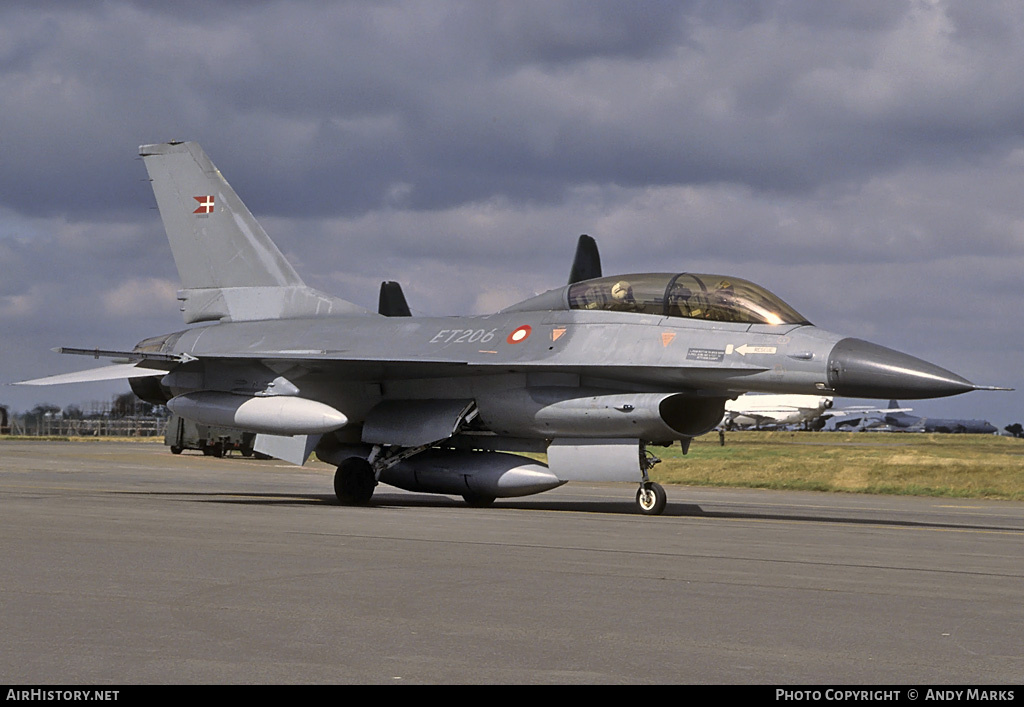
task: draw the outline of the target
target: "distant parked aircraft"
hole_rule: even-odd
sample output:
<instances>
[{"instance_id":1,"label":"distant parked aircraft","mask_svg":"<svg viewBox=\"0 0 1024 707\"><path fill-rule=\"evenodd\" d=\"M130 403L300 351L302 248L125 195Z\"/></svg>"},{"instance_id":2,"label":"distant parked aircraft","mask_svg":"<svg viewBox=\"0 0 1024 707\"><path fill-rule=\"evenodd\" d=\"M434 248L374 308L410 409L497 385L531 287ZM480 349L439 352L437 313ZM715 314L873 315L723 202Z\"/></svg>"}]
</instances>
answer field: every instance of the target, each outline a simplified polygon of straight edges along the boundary
<instances>
[{"instance_id":1,"label":"distant parked aircraft","mask_svg":"<svg viewBox=\"0 0 1024 707\"><path fill-rule=\"evenodd\" d=\"M866 415L885 413L888 409L868 406L854 406L835 409L833 397L795 394L743 394L733 401L727 401L722 426L728 429L772 429L794 425L801 425L808 429L820 430L828 419L853 415L859 419ZM897 411L909 412L912 408L901 408Z\"/></svg>"},{"instance_id":2,"label":"distant parked aircraft","mask_svg":"<svg viewBox=\"0 0 1024 707\"><path fill-rule=\"evenodd\" d=\"M836 425L858 424L862 427L878 429L887 426L894 430L912 432L964 433L979 434L994 434L998 429L988 421L972 419L952 419L921 417L910 415L900 408L896 400L890 400L889 408L883 411L884 415L876 416L868 416L860 420L842 421Z\"/></svg>"}]
</instances>

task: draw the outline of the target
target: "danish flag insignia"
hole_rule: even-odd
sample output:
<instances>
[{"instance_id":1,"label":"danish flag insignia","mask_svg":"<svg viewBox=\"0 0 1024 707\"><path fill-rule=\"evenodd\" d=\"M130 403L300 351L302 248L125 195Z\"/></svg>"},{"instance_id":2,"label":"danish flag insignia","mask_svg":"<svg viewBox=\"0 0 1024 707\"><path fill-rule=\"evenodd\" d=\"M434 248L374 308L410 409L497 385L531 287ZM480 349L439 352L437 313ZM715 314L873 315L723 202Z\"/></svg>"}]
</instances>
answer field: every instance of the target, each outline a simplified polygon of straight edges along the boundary
<instances>
[{"instance_id":1,"label":"danish flag insignia","mask_svg":"<svg viewBox=\"0 0 1024 707\"><path fill-rule=\"evenodd\" d=\"M192 197L200 204L193 212L193 214L209 214L213 212L215 199L214 195L209 195L205 196L196 196Z\"/></svg>"}]
</instances>

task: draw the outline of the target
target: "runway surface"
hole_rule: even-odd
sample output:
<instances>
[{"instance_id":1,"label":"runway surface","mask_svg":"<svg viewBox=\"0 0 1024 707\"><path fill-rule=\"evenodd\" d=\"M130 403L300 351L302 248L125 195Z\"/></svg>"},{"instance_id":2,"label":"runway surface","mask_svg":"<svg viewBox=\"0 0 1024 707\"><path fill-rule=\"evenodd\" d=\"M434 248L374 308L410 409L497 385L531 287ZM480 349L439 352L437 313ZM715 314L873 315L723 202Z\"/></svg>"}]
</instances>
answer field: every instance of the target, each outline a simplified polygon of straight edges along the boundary
<instances>
[{"instance_id":1,"label":"runway surface","mask_svg":"<svg viewBox=\"0 0 1024 707\"><path fill-rule=\"evenodd\" d=\"M340 507L333 498L331 468L321 464L298 468L278 462L171 454L160 444L2 441L0 445L0 636L0 682L26 684L273 683L524 683L1019 684L1023 675L1024 503L671 487L666 515L650 518L634 513L633 486L572 484L541 495L475 510L450 497L411 494L380 486L369 508Z\"/></svg>"}]
</instances>

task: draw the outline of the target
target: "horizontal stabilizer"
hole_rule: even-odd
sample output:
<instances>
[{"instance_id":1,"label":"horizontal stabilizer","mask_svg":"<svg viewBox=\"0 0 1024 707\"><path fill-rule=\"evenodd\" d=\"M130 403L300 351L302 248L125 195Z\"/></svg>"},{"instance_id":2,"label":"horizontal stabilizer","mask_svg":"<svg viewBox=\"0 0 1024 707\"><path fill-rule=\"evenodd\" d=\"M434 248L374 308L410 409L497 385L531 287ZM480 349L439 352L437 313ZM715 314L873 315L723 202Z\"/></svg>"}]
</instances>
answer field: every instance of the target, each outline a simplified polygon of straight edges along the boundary
<instances>
[{"instance_id":1,"label":"horizontal stabilizer","mask_svg":"<svg viewBox=\"0 0 1024 707\"><path fill-rule=\"evenodd\" d=\"M27 385L38 386L79 383L102 381L166 375L167 371L139 366L131 363L124 363L103 367L52 376L13 383L15 385Z\"/></svg>"}]
</instances>

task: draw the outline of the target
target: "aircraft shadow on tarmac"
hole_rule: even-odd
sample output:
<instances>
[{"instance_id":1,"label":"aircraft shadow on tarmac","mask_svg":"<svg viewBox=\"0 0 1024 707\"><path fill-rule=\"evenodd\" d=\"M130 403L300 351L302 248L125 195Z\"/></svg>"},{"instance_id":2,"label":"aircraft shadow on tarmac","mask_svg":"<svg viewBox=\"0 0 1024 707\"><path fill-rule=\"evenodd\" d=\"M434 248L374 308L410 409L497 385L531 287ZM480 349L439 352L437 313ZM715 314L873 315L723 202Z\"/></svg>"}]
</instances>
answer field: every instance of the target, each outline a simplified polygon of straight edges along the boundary
<instances>
[{"instance_id":1,"label":"aircraft shadow on tarmac","mask_svg":"<svg viewBox=\"0 0 1024 707\"><path fill-rule=\"evenodd\" d=\"M1024 532L1024 528L1003 524L984 524L958 523L844 515L824 513L816 515L773 512L769 509L750 511L707 511L697 504L669 503L663 515L667 517L682 517L733 520L785 521L799 523L821 523L877 526L881 525L914 528ZM499 499L491 508L471 509L461 499L425 494L394 494L383 492L375 495L368 505L356 507L341 507L350 509L423 508L444 508L474 510L485 512L508 510L517 510L598 514L636 516L633 505L626 496L622 501L570 501L522 499ZM177 497L185 500L234 505L277 506L339 506L336 496L329 494L293 494L249 492L150 492L126 491L121 493L128 495ZM648 518L646 522L657 522Z\"/></svg>"}]
</instances>

